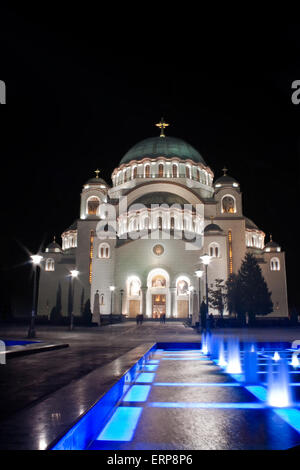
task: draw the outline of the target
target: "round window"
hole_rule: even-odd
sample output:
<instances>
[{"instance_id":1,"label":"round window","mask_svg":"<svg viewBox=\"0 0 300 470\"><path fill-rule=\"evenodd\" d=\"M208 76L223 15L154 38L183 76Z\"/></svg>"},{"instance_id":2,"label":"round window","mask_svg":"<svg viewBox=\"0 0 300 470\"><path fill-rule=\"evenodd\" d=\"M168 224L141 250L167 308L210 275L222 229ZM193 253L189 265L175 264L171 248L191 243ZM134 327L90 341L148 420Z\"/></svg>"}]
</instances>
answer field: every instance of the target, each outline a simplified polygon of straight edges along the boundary
<instances>
[{"instance_id":1,"label":"round window","mask_svg":"<svg viewBox=\"0 0 300 470\"><path fill-rule=\"evenodd\" d=\"M154 254L158 256L162 255L164 252L164 247L162 245L158 244L154 246L153 249Z\"/></svg>"}]
</instances>

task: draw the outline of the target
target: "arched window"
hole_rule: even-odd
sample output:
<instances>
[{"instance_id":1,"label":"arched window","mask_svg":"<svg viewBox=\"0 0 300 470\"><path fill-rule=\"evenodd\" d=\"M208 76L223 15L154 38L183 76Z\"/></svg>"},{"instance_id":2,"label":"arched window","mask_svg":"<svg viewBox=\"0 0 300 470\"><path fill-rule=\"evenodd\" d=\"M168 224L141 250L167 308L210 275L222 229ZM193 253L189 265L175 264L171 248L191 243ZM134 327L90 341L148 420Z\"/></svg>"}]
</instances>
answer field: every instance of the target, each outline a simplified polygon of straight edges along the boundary
<instances>
[{"instance_id":1,"label":"arched window","mask_svg":"<svg viewBox=\"0 0 300 470\"><path fill-rule=\"evenodd\" d=\"M175 216L171 216L170 221L170 227L171 229L175 229Z\"/></svg>"},{"instance_id":2,"label":"arched window","mask_svg":"<svg viewBox=\"0 0 300 470\"><path fill-rule=\"evenodd\" d=\"M160 215L157 219L157 228L162 229L162 218Z\"/></svg>"},{"instance_id":3,"label":"arched window","mask_svg":"<svg viewBox=\"0 0 300 470\"><path fill-rule=\"evenodd\" d=\"M209 245L209 255L212 257L216 258L220 256L220 249L219 245L215 242L214 242Z\"/></svg>"},{"instance_id":4,"label":"arched window","mask_svg":"<svg viewBox=\"0 0 300 470\"><path fill-rule=\"evenodd\" d=\"M190 180L191 176L190 171L190 167L188 166L186 166L186 178L189 178Z\"/></svg>"},{"instance_id":5,"label":"arched window","mask_svg":"<svg viewBox=\"0 0 300 470\"><path fill-rule=\"evenodd\" d=\"M47 260L46 258L45 270L48 271L54 271L55 269L55 264L54 259L50 258L48 258Z\"/></svg>"},{"instance_id":6,"label":"arched window","mask_svg":"<svg viewBox=\"0 0 300 470\"><path fill-rule=\"evenodd\" d=\"M235 213L236 211L236 206L234 197L230 195L225 195L222 200L222 212L225 213Z\"/></svg>"},{"instance_id":7,"label":"arched window","mask_svg":"<svg viewBox=\"0 0 300 470\"><path fill-rule=\"evenodd\" d=\"M280 262L279 258L275 257L270 260L270 267L271 271L279 271L280 269Z\"/></svg>"},{"instance_id":8,"label":"arched window","mask_svg":"<svg viewBox=\"0 0 300 470\"><path fill-rule=\"evenodd\" d=\"M164 276L162 275L157 275L152 278L152 287L158 287L156 288L166 287L166 280Z\"/></svg>"},{"instance_id":9,"label":"arched window","mask_svg":"<svg viewBox=\"0 0 300 470\"><path fill-rule=\"evenodd\" d=\"M177 288L177 295L185 295L185 296L189 294L189 284L186 279L181 279L183 278L179 279L178 278L176 286Z\"/></svg>"},{"instance_id":10,"label":"arched window","mask_svg":"<svg viewBox=\"0 0 300 470\"><path fill-rule=\"evenodd\" d=\"M135 166L133 170L133 178L136 178L137 176L137 166Z\"/></svg>"},{"instance_id":11,"label":"arched window","mask_svg":"<svg viewBox=\"0 0 300 470\"><path fill-rule=\"evenodd\" d=\"M141 295L141 282L138 277L134 277L130 279L128 285L128 295L131 297L137 297Z\"/></svg>"},{"instance_id":12,"label":"arched window","mask_svg":"<svg viewBox=\"0 0 300 470\"><path fill-rule=\"evenodd\" d=\"M145 177L148 178L150 177L150 166L148 163L145 167Z\"/></svg>"},{"instance_id":13,"label":"arched window","mask_svg":"<svg viewBox=\"0 0 300 470\"><path fill-rule=\"evenodd\" d=\"M108 243L101 243L99 246L98 257L102 259L106 259L110 258L110 247Z\"/></svg>"},{"instance_id":14,"label":"arched window","mask_svg":"<svg viewBox=\"0 0 300 470\"><path fill-rule=\"evenodd\" d=\"M199 168L197 170L197 179L199 183L201 180L201 172Z\"/></svg>"},{"instance_id":15,"label":"arched window","mask_svg":"<svg viewBox=\"0 0 300 470\"><path fill-rule=\"evenodd\" d=\"M172 174L173 178L177 178L178 176L178 166L175 164L173 164L172 169Z\"/></svg>"},{"instance_id":16,"label":"arched window","mask_svg":"<svg viewBox=\"0 0 300 470\"><path fill-rule=\"evenodd\" d=\"M163 177L164 173L164 166L161 162L158 167L158 175L159 177Z\"/></svg>"},{"instance_id":17,"label":"arched window","mask_svg":"<svg viewBox=\"0 0 300 470\"><path fill-rule=\"evenodd\" d=\"M94 215L98 214L98 210L100 205L100 201L98 197L94 196L91 196L87 201L87 211L88 215Z\"/></svg>"}]
</instances>

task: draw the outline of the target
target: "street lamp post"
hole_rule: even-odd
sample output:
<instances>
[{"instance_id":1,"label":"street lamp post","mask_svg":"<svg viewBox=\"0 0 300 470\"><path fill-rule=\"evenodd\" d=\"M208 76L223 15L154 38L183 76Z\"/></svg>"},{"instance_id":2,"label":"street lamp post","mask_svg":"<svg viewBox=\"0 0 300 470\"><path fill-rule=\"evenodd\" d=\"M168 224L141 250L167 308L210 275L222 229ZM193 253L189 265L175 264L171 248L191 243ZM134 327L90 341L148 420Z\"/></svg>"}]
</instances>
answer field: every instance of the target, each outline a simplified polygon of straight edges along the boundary
<instances>
[{"instance_id":1,"label":"street lamp post","mask_svg":"<svg viewBox=\"0 0 300 470\"><path fill-rule=\"evenodd\" d=\"M192 295L194 288L193 286L189 286L188 291L189 289L189 317L193 316L192 315Z\"/></svg>"},{"instance_id":2,"label":"street lamp post","mask_svg":"<svg viewBox=\"0 0 300 470\"><path fill-rule=\"evenodd\" d=\"M124 289L120 289L120 307L121 321L122 319L122 307L123 303L122 298L123 300Z\"/></svg>"},{"instance_id":3,"label":"street lamp post","mask_svg":"<svg viewBox=\"0 0 300 470\"><path fill-rule=\"evenodd\" d=\"M38 288L37 284L38 282L37 269L40 264L41 260L42 262L43 257L39 255L31 255L31 259L33 267L34 273L33 288L33 292L32 309L29 328L28 333L28 338L33 338L36 336L35 327L36 308L37 292Z\"/></svg>"},{"instance_id":4,"label":"street lamp post","mask_svg":"<svg viewBox=\"0 0 300 470\"><path fill-rule=\"evenodd\" d=\"M115 290L115 286L111 285L109 288L111 292L111 305L110 312L111 318L112 320L112 315L113 299L113 293Z\"/></svg>"},{"instance_id":5,"label":"street lamp post","mask_svg":"<svg viewBox=\"0 0 300 470\"><path fill-rule=\"evenodd\" d=\"M198 278L199 283L198 284L198 298L199 306L198 304L199 310L199 322L200 320L200 314L201 296L201 279L203 275L204 271L200 269L199 269L195 271L195 274Z\"/></svg>"},{"instance_id":6,"label":"street lamp post","mask_svg":"<svg viewBox=\"0 0 300 470\"><path fill-rule=\"evenodd\" d=\"M208 298L208 266L210 262L211 258L208 254L204 254L204 255L200 257L202 261L205 266L206 285L206 310L208 316L209 301Z\"/></svg>"},{"instance_id":7,"label":"street lamp post","mask_svg":"<svg viewBox=\"0 0 300 470\"><path fill-rule=\"evenodd\" d=\"M78 277L79 271L75 269L70 271L71 277L71 305L70 324L70 331L74 330L73 329L74 308L74 279Z\"/></svg>"}]
</instances>

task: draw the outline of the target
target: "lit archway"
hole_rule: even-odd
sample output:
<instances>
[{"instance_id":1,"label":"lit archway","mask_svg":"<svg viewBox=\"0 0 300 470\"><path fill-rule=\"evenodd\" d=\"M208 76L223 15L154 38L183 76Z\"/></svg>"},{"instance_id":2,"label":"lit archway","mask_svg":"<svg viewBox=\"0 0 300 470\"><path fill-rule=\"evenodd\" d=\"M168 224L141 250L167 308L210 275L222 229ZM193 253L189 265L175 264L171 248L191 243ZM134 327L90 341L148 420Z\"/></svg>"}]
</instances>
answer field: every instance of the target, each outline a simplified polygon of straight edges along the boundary
<instances>
[{"instance_id":1,"label":"lit archway","mask_svg":"<svg viewBox=\"0 0 300 470\"><path fill-rule=\"evenodd\" d=\"M171 313L170 281L169 275L167 271L161 268L155 268L149 272L147 279L147 288L146 309L146 313L147 317L158 318L164 314L168 317L170 317Z\"/></svg>"}]
</instances>

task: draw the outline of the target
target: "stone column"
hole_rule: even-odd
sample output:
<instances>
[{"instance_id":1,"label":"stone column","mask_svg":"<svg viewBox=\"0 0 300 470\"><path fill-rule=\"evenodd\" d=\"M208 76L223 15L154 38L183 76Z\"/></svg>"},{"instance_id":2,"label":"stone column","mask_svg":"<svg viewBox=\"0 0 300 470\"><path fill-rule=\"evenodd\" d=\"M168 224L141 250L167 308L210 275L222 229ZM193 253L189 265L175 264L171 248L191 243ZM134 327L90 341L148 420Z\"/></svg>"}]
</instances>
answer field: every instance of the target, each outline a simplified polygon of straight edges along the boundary
<instances>
[{"instance_id":1,"label":"stone column","mask_svg":"<svg viewBox=\"0 0 300 470\"><path fill-rule=\"evenodd\" d=\"M145 319L146 317L146 301L147 291L147 287L142 287L142 313L144 316Z\"/></svg>"},{"instance_id":2,"label":"stone column","mask_svg":"<svg viewBox=\"0 0 300 470\"><path fill-rule=\"evenodd\" d=\"M171 313L170 317L173 318L176 316L176 287L172 287L170 288L171 296Z\"/></svg>"}]
</instances>

